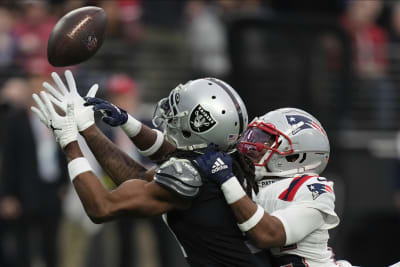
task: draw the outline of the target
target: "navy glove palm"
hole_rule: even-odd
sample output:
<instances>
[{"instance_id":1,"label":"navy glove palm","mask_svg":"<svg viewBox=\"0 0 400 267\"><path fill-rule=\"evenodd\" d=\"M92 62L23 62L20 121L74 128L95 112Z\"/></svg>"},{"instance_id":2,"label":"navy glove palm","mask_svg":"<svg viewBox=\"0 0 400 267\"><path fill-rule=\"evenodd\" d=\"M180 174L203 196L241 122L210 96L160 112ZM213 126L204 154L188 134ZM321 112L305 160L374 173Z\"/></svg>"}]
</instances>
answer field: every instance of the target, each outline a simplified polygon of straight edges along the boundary
<instances>
[{"instance_id":1,"label":"navy glove palm","mask_svg":"<svg viewBox=\"0 0 400 267\"><path fill-rule=\"evenodd\" d=\"M93 110L95 111L99 111L103 114L102 119L105 123L113 127L119 126L124 124L126 123L128 119L128 115L126 111L103 99L94 97L85 97L86 103L85 101L84 106L93 106Z\"/></svg>"},{"instance_id":2,"label":"navy glove palm","mask_svg":"<svg viewBox=\"0 0 400 267\"><path fill-rule=\"evenodd\" d=\"M229 179L234 176L232 169L232 160L231 156L223 152L212 150L208 150L206 153L196 158L195 161L197 164L199 171L206 177L220 185Z\"/></svg>"}]
</instances>

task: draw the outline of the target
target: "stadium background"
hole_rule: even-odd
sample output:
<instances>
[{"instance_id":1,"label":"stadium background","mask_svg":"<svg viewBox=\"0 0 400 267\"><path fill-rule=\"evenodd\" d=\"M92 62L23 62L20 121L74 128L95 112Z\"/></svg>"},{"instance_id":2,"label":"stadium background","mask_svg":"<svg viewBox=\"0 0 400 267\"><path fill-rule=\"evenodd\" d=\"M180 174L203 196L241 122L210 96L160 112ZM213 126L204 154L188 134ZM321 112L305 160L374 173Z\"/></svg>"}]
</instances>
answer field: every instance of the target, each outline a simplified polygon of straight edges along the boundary
<instances>
[{"instance_id":1,"label":"stadium background","mask_svg":"<svg viewBox=\"0 0 400 267\"><path fill-rule=\"evenodd\" d=\"M120 87L130 86L134 92L124 98L135 97L138 107L137 116L148 122L151 118L153 105L179 83L200 77L213 76L226 80L240 93L248 108L250 119L275 108L291 106L304 109L317 117L326 129L331 141L331 159L324 176L335 181L337 209L342 221L338 228L331 232L330 244L339 259L344 258L357 265L370 266L385 266L400 260L398 240L400 236L400 136L398 132L400 124L400 85L398 75L400 71L400 1L355 1L358 5L346 0L314 1L245 0L207 1L154 0L99 1L1 1L0 6L0 96L2 115L0 152L2 163L7 156L3 149L8 142L7 130L15 122L7 118L7 113L26 107L33 86L43 79L48 80L49 72L65 70L50 67L45 59L46 37L57 19L71 9L86 5L103 6L109 18L106 40L98 54L87 62L72 68L82 94L95 82L99 82L101 90L100 95L112 99L110 80L117 74L127 74L131 78L113 81ZM77 215L81 210L69 192L63 199L63 212L59 235L59 266L117 266L119 253L115 222L95 227ZM128 237L138 244L138 266L184 266L176 246L171 240L162 242L157 248L158 238L151 230L148 220L135 220L135 233ZM0 200L1 248L4 261L1 266L15 266L15 253L17 249L14 224L17 219L8 217L7 204ZM30 243L32 266L45 266L34 232ZM169 253L174 256L169 265L160 263L161 253ZM4 183L0 176L0 193Z\"/></svg>"}]
</instances>

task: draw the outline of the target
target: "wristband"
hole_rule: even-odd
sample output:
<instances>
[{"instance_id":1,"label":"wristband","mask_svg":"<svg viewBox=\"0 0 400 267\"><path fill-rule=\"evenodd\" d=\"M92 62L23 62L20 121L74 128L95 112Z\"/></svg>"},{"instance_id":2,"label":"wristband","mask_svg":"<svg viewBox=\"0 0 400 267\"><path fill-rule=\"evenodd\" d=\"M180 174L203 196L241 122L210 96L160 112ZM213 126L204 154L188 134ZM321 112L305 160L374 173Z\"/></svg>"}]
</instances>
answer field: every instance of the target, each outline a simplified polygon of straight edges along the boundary
<instances>
[{"instance_id":1,"label":"wristband","mask_svg":"<svg viewBox=\"0 0 400 267\"><path fill-rule=\"evenodd\" d=\"M91 167L89 163L86 158L82 157L78 158L76 158L69 162L68 165L68 170L71 181L71 182L80 174L88 171L92 171Z\"/></svg>"},{"instance_id":2,"label":"wristband","mask_svg":"<svg viewBox=\"0 0 400 267\"><path fill-rule=\"evenodd\" d=\"M228 204L231 204L237 201L246 195L246 194L241 185L235 176L233 176L221 185L221 189L223 193Z\"/></svg>"},{"instance_id":3,"label":"wristband","mask_svg":"<svg viewBox=\"0 0 400 267\"><path fill-rule=\"evenodd\" d=\"M238 224L239 229L243 232L246 232L252 229L263 217L264 213L264 209L259 205L257 205L257 209L255 213L246 221L240 224Z\"/></svg>"},{"instance_id":4,"label":"wristband","mask_svg":"<svg viewBox=\"0 0 400 267\"><path fill-rule=\"evenodd\" d=\"M125 124L121 125L121 129L126 133L128 137L134 137L140 133L142 127L142 123L130 115L128 113L128 119Z\"/></svg>"},{"instance_id":5,"label":"wristband","mask_svg":"<svg viewBox=\"0 0 400 267\"><path fill-rule=\"evenodd\" d=\"M164 134L159 131L155 129L154 130L157 135L156 139L153 145L149 148L145 150L139 150L139 151L142 155L147 157L152 155L158 151L162 145L164 140Z\"/></svg>"}]
</instances>

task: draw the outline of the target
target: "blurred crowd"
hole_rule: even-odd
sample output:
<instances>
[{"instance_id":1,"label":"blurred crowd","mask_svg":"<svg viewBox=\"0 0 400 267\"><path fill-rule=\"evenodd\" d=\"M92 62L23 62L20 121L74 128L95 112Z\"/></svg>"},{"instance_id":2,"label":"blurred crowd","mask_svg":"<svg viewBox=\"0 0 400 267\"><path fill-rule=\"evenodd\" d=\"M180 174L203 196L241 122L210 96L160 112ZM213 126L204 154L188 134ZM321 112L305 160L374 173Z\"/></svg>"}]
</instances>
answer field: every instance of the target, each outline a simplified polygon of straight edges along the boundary
<instances>
[{"instance_id":1,"label":"blurred crowd","mask_svg":"<svg viewBox=\"0 0 400 267\"><path fill-rule=\"evenodd\" d=\"M227 0L168 0L163 1L127 0L103 1L65 0L49 1L29 0L0 2L0 120L3 124L0 128L0 267L115 266L125 267L176 266L185 266L180 250L160 218L148 220L124 218L116 222L99 226L91 223L85 215L67 177L66 163L50 132L30 113L29 109L32 104L31 94L42 90L42 81L51 81L51 71L63 72L65 68L55 68L47 62L46 51L48 37L58 18L72 9L87 5L96 5L104 8L108 17L107 31L104 46L91 62L71 67L78 82L78 88L83 96L91 83L100 83L100 95L133 114L146 123L150 123L151 113L145 104L151 104L183 80L206 76L213 76L228 80L232 78L232 62L229 54L228 25L233 18L248 16L273 18L283 12L291 13L298 11L319 15L319 11L326 12L348 35L352 48L351 69L354 74L353 89L369 96L376 101L376 129L391 129L397 106L390 106L400 87L400 80L396 76L400 68L400 1L338 1L332 12L322 9L316 12L309 7L286 6L278 1L246 0L241 1ZM152 164L145 159L141 158L126 136L118 129L107 128L99 122L99 126L107 136L133 157L148 166ZM340 49L335 40L327 38L325 47L332 59L330 68L335 68L335 59ZM395 176L391 192L395 197L395 205L400 213L400 171ZM105 186L111 189L113 185L92 157L92 163ZM160 58L144 57L151 48L149 54L159 53ZM157 42L165 44L158 50ZM169 78L164 78L163 73L168 73ZM161 79L160 85L155 82Z\"/></svg>"}]
</instances>

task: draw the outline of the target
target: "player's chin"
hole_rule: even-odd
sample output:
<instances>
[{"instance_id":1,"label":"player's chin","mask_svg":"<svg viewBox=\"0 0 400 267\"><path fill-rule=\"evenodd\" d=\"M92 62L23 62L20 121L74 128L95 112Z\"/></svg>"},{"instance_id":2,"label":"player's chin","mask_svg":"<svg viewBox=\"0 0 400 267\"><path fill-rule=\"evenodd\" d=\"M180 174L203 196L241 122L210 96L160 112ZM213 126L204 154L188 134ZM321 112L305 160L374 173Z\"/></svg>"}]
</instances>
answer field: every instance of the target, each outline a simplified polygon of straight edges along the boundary
<instances>
[{"instance_id":1,"label":"player's chin","mask_svg":"<svg viewBox=\"0 0 400 267\"><path fill-rule=\"evenodd\" d=\"M246 156L251 159L253 163L258 163L261 159L263 155L259 152L254 150L249 150L246 154Z\"/></svg>"}]
</instances>

